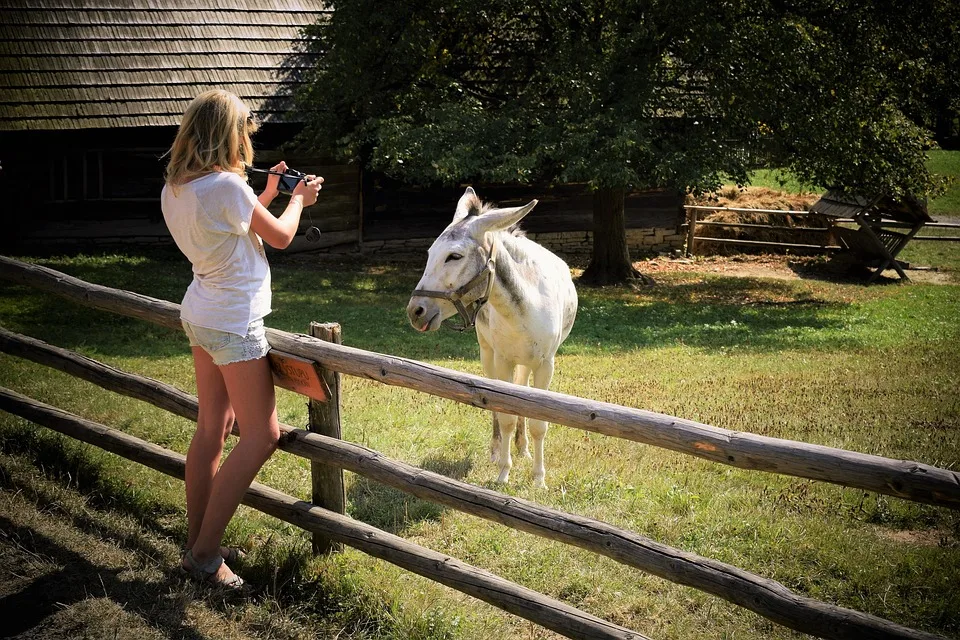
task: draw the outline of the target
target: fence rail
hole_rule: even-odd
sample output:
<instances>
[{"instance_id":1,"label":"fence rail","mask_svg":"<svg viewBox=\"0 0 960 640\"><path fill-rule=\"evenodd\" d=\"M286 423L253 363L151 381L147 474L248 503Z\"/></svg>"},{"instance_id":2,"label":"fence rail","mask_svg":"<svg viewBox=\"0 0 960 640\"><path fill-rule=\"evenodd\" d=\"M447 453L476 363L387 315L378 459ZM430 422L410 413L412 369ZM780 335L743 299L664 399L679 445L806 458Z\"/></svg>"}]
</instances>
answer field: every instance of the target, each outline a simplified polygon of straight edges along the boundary
<instances>
[{"instance_id":1,"label":"fence rail","mask_svg":"<svg viewBox=\"0 0 960 640\"><path fill-rule=\"evenodd\" d=\"M580 547L677 583L696 588L753 611L785 626L823 637L834 637L830 629L852 625L864 632L884 633L886 621L825 603L794 593L781 584L735 567L661 544L643 536L597 520L570 514L456 480L391 459L360 445L282 425L280 449L313 461L342 468L424 499L525 532ZM190 420L197 420L197 399L163 382L118 370L80 355L31 338L0 329L0 350L63 371L112 391L145 401Z\"/></svg>"},{"instance_id":2,"label":"fence rail","mask_svg":"<svg viewBox=\"0 0 960 640\"><path fill-rule=\"evenodd\" d=\"M514 414L673 450L734 467L764 471L828 482L960 510L960 474L918 462L892 459L835 448L734 431L668 415L503 382L403 358L376 353L268 328L266 337L273 348L318 362L325 369L420 391L480 408ZM178 305L137 294L88 283L53 270L0 256L0 277L30 285L94 307L180 329Z\"/></svg>"},{"instance_id":3,"label":"fence rail","mask_svg":"<svg viewBox=\"0 0 960 640\"><path fill-rule=\"evenodd\" d=\"M387 459L370 449L282 425L281 447L291 453L354 471L417 496L521 530L604 554L622 563L713 594L794 629L823 637L936 638L870 615L830 605L793 593L778 583L725 564L680 551L602 522L563 513ZM394 536L257 485L248 494L248 504L314 532L358 548L571 637L598 638L643 638L639 635L443 555L415 546ZM513 411L504 397L527 389L420 363L354 349L300 335L268 329L268 339L274 347L309 358L330 369L421 390L477 406L538 417L538 412ZM0 350L46 364L129 396L145 400L189 419L196 419L196 399L166 384L119 370L31 338L0 330ZM179 326L177 305L80 281L64 274L0 257L0 276L32 284L92 306L171 326ZM2 389L0 406L41 424L70 422L61 411ZM561 414L593 422L612 419L606 414L638 411L543 391L549 402L585 402L588 413L568 407ZM831 452L893 465L908 476L949 473L955 486L958 480L951 472L926 466L902 468L898 465L919 465L821 447ZM716 432L735 433L658 414L652 415L708 430L697 435L716 437ZM157 446L144 443L149 454L138 462L169 467L170 461L157 462ZM353 359L372 356L379 370ZM708 438L698 438L696 449L711 446ZM535 398L519 400L519 407L527 410ZM131 437L112 430L110 441ZM765 468L760 457L749 468ZM104 425L93 425L92 430L103 435ZM802 445L765 437L767 441ZM947 501L956 509L957 496ZM905 484L893 489L903 494ZM453 572L436 571L441 565ZM549 417L554 422L578 425Z\"/></svg>"},{"instance_id":4,"label":"fence rail","mask_svg":"<svg viewBox=\"0 0 960 640\"><path fill-rule=\"evenodd\" d=\"M700 211L724 211L800 217L808 217L812 215L809 211L727 207L700 205L684 205L687 214L684 226L687 234L686 247L686 256L692 256L697 242L762 247L773 247L791 249L819 250L828 252L841 251L844 247L834 244L817 244L751 240L696 235L696 227L714 227L760 229L776 231L782 231L825 233L831 238L832 227L796 227L768 224L713 221L700 220ZM913 236L912 240L942 241L953 242L960 241L960 236ZM923 229L960 229L960 224L931 222L924 225ZM890 220L884 220L883 227L912 229L915 225ZM857 223L853 218L834 218L832 222L835 226L844 223Z\"/></svg>"}]
</instances>

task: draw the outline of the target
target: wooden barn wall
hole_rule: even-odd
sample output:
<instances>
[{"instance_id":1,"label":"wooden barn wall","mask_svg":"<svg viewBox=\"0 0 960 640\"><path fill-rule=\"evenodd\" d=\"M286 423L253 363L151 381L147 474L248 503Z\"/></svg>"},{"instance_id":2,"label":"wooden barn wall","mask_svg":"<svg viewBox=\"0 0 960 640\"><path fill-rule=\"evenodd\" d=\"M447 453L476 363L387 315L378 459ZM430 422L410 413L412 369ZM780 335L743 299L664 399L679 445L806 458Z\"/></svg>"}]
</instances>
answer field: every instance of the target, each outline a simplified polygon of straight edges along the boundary
<instances>
[{"instance_id":1,"label":"wooden barn wall","mask_svg":"<svg viewBox=\"0 0 960 640\"><path fill-rule=\"evenodd\" d=\"M452 219L456 205L466 186L435 188L405 186L382 177L364 174L363 251L369 253L377 252L421 255ZM592 250L593 198L584 185L492 185L474 184L474 188L481 200L505 207L520 206L536 198L538 205L523 220L520 225L532 239L565 256L589 254ZM682 194L665 190L632 191L625 197L625 217L628 245L633 255L638 256L666 252L683 247L685 237L680 227L684 220Z\"/></svg>"},{"instance_id":2,"label":"wooden barn wall","mask_svg":"<svg viewBox=\"0 0 960 640\"><path fill-rule=\"evenodd\" d=\"M136 244L169 244L173 242L162 219L159 197L162 187L166 152L176 133L175 127L146 127L142 128L36 132L9 132L0 134L0 147L3 151L0 190L8 232L0 241L1 250ZM320 243L305 245L301 234L291 249L311 249L348 244L356 251L359 234L359 175L356 169L309 156L290 157L269 148L289 137L281 125L265 125L254 141L258 149L255 165L267 168L283 157L291 167L325 176L324 190L318 203L303 218L301 229L306 230L312 222L322 230ZM254 175L250 182L257 192L263 188L263 177ZM271 208L279 213L283 208L286 197L280 196Z\"/></svg>"},{"instance_id":3,"label":"wooden barn wall","mask_svg":"<svg viewBox=\"0 0 960 640\"><path fill-rule=\"evenodd\" d=\"M144 245L173 243L161 215L159 202L166 151L175 134L175 127L145 127L141 128L42 132L8 132L0 135L0 146L4 151L0 176L0 196L5 204L3 216L9 231L0 241L2 251L138 244ZM289 250L420 256L451 219L464 187L424 188L407 186L374 174L360 172L355 165L344 165L304 154L292 154L276 150L292 133L283 125L265 125L255 138L257 167L268 168L283 158L291 168L324 176L325 181L317 204L307 209L301 220L301 231ZM538 205L521 224L530 237L564 255L588 254L591 248L592 196L582 185L474 185L482 200L513 207L537 199ZM625 203L628 243L635 256L681 248L682 199L679 194L657 190L629 193ZM312 225L321 231L320 242L307 243L304 233ZM265 176L251 174L251 184L258 193L263 188ZM278 214L285 208L286 198L280 195L270 208Z\"/></svg>"}]
</instances>

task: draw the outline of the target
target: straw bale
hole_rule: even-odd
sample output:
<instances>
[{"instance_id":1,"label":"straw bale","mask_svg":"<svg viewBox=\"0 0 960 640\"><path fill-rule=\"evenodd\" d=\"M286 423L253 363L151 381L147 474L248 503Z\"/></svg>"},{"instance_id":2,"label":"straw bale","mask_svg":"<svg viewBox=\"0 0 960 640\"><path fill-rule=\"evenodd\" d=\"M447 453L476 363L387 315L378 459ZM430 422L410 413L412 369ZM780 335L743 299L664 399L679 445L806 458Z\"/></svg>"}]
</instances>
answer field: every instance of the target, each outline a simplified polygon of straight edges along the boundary
<instances>
[{"instance_id":1,"label":"straw bale","mask_svg":"<svg viewBox=\"0 0 960 640\"><path fill-rule=\"evenodd\" d=\"M792 227L788 230L711 226L697 226L696 236L730 239L816 245L824 244L828 236L822 232L803 231L804 227L824 227L824 221L806 216L797 216L751 212L719 211L700 211L700 220L711 222L769 225ZM808 211L819 196L815 193L793 194L760 187L748 187L743 189L731 188L698 199L690 197L687 203L706 206L795 211ZM743 245L724 245L717 243L704 242L699 245L698 252L722 254L733 253L777 253L779 249L771 247L754 248Z\"/></svg>"}]
</instances>

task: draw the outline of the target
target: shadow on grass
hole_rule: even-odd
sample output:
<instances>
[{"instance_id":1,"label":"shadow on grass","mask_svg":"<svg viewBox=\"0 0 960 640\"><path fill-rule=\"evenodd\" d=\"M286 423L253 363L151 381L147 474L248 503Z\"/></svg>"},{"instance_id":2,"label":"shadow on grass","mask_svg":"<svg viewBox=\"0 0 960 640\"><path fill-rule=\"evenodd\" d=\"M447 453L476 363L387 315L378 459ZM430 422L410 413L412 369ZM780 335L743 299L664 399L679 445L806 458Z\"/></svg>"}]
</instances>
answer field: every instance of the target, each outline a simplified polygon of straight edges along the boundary
<instances>
[{"instance_id":1,"label":"shadow on grass","mask_svg":"<svg viewBox=\"0 0 960 640\"><path fill-rule=\"evenodd\" d=\"M185 622L188 605L197 600L224 617L237 619L237 608L244 608L264 597L297 610L308 608L319 617L309 622L322 638L337 632L328 619L337 615L340 609L304 569L310 561L308 546L283 543L259 545L245 561L233 567L247 580L248 590L243 594L233 594L188 580L176 567L175 545L165 543L164 528L157 523L157 513L165 512L165 506L145 499L135 511L116 493L91 488L90 474L99 468L94 460L71 465L74 469L85 467L79 483L71 483L72 475L61 470L51 473L50 462L38 462L35 468L28 463L13 471L0 461L0 488L5 492L23 494L38 511L55 516L68 536L71 530L113 545L130 557L121 569L101 565L95 550L74 552L59 541L0 514L0 543L8 542L12 549L0 549L4 559L23 554L29 562L18 563L28 568L39 559L48 558L63 569L37 576L16 575L20 590L0 599L0 636L8 637L31 629L31 633L50 632L59 637L58 622L50 617L66 607L101 594L126 612L136 614L168 637L195 639L211 637L203 625L218 624L215 620ZM60 492L52 492L41 483L37 483L30 472L33 468L58 484L66 486L85 498L80 507L63 503ZM160 535L154 537L112 527L102 514L119 512L136 518L141 528ZM97 618L72 620L67 638L82 630L83 637L99 637ZM155 565L166 567L160 580L137 578L138 564L148 570Z\"/></svg>"},{"instance_id":2,"label":"shadow on grass","mask_svg":"<svg viewBox=\"0 0 960 640\"><path fill-rule=\"evenodd\" d=\"M696 281L669 281L635 291L629 287L596 289L581 287L579 315L564 349L597 353L684 344L707 350L735 347L758 351L773 351L789 347L842 348L860 346L856 336L843 332L845 303L822 300L804 283L743 278L706 277ZM274 312L266 319L270 327L296 333L307 333L310 321L340 322L346 345L416 360L479 359L475 335L444 330L422 335L409 327L404 308L419 277L419 265L375 263L357 257L339 261L277 256L273 263ZM68 349L84 348L114 357L175 357L189 354L185 337L180 332L114 314L92 310L54 296L0 282L0 317L6 327ZM40 263L91 282L178 302L191 279L188 265L177 252L157 251L127 255L44 260Z\"/></svg>"},{"instance_id":3,"label":"shadow on grass","mask_svg":"<svg viewBox=\"0 0 960 640\"><path fill-rule=\"evenodd\" d=\"M0 531L21 550L35 557L42 556L51 558L61 569L36 577L18 591L0 599L0 629L4 637L12 637L43 625L44 621L65 608L91 597L92 591L101 593L126 611L139 615L180 638L199 640L208 636L182 623L186 612L182 605L176 613L157 611L159 602L162 609L168 601L175 609L179 603L169 598L170 592L180 580L173 572L161 582L150 582L138 579L125 579L120 576L129 573L129 567L111 568L101 566L76 553L30 527L19 525L0 515ZM76 624L83 624L83 619L72 622L74 632Z\"/></svg>"},{"instance_id":4,"label":"shadow on grass","mask_svg":"<svg viewBox=\"0 0 960 640\"><path fill-rule=\"evenodd\" d=\"M350 487L347 495L352 517L393 534L400 534L410 526L419 522L439 520L446 507L415 497L392 487L387 486L370 479L357 475ZM472 462L469 456L458 460L436 457L426 458L419 466L423 469L458 480L465 478L472 468Z\"/></svg>"},{"instance_id":5,"label":"shadow on grass","mask_svg":"<svg viewBox=\"0 0 960 640\"><path fill-rule=\"evenodd\" d=\"M816 346L850 347L860 344L856 338L838 331L844 327L843 311L850 305L820 299L796 283L733 277L661 284L634 292L580 289L580 307L574 328L563 348L584 351L599 349L604 351L668 346L682 344L708 350L716 350L734 347L755 351L776 351L787 347L805 347L802 337L797 343L797 337L814 331L817 336Z\"/></svg>"},{"instance_id":6,"label":"shadow on grass","mask_svg":"<svg viewBox=\"0 0 960 640\"><path fill-rule=\"evenodd\" d=\"M48 431L15 426L0 430L0 451L33 460L36 467L48 477L71 487L85 496L92 507L111 510L136 519L140 525L157 536L174 540L184 540L186 536L186 518L181 508L157 502L133 486L122 484L111 478L109 471L90 452L68 437ZM145 555L159 559L158 550L151 546L137 547L138 541L128 539L102 522L91 518L84 517L73 522L77 527L100 538L132 546ZM170 526L169 521L177 521L178 525Z\"/></svg>"}]
</instances>

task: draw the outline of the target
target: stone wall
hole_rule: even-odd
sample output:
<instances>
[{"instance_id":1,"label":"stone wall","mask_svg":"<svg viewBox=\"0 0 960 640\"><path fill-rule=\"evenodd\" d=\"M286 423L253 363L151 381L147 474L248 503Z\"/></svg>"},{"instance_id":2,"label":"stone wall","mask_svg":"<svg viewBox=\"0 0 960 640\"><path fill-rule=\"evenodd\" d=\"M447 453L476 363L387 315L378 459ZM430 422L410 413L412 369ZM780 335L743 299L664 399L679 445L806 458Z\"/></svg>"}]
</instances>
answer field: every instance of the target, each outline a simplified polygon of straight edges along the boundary
<instances>
[{"instance_id":1,"label":"stone wall","mask_svg":"<svg viewBox=\"0 0 960 640\"><path fill-rule=\"evenodd\" d=\"M650 227L652 228L626 229L626 238L631 257L636 258L671 252L676 249L682 249L686 238L677 228ZM592 252L593 235L591 231L566 231L556 232L527 233L529 237L561 256L589 256Z\"/></svg>"}]
</instances>

